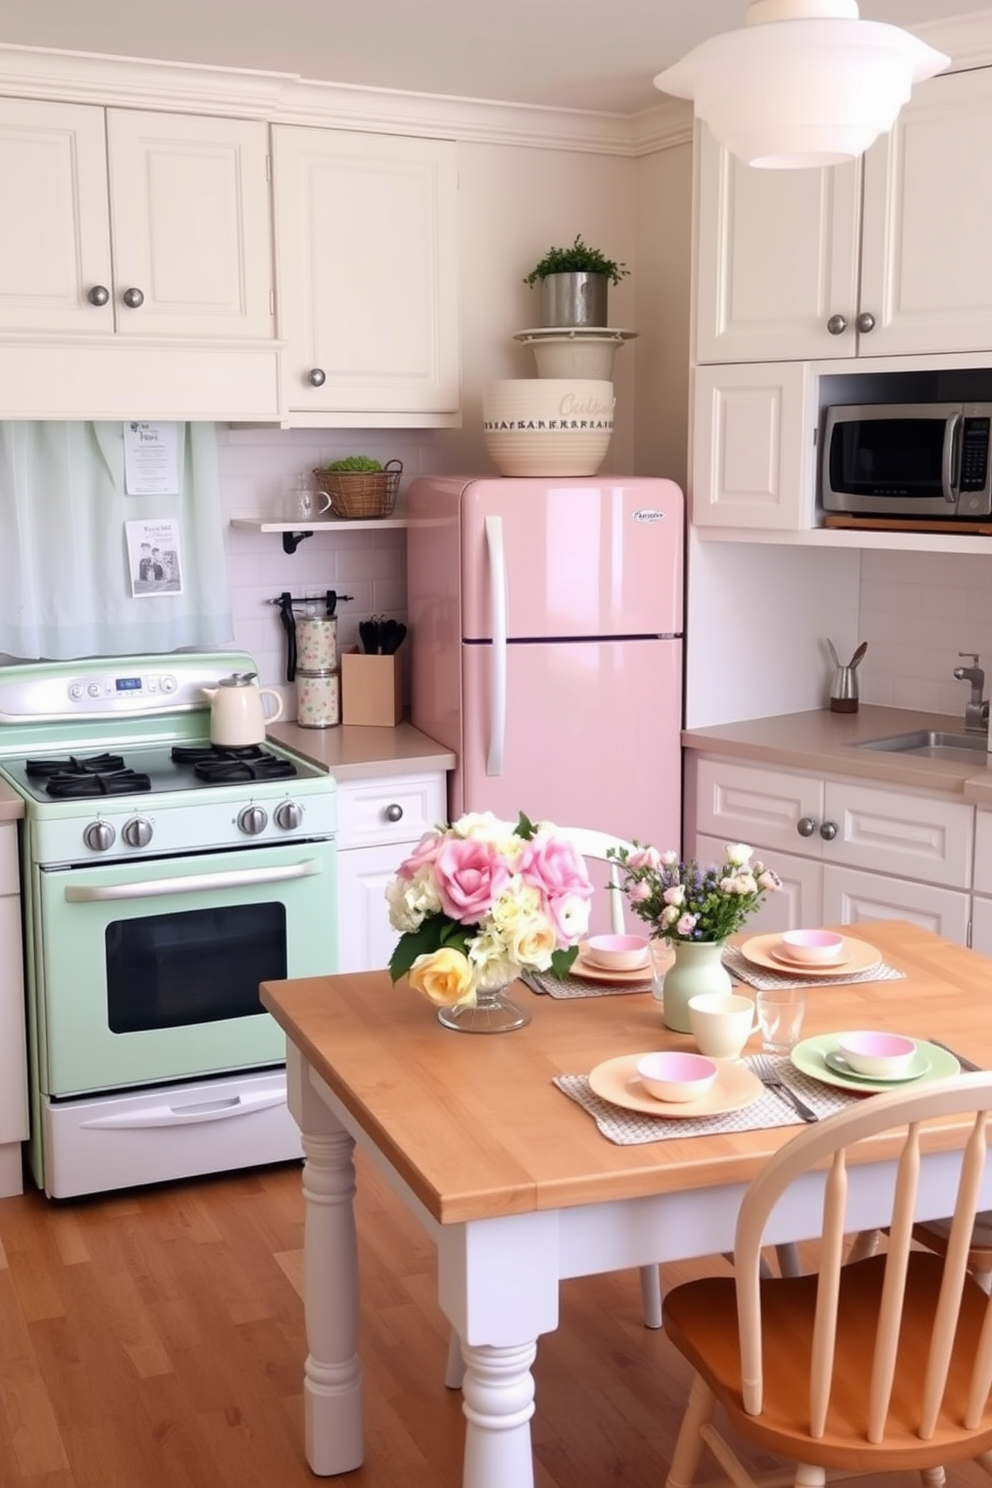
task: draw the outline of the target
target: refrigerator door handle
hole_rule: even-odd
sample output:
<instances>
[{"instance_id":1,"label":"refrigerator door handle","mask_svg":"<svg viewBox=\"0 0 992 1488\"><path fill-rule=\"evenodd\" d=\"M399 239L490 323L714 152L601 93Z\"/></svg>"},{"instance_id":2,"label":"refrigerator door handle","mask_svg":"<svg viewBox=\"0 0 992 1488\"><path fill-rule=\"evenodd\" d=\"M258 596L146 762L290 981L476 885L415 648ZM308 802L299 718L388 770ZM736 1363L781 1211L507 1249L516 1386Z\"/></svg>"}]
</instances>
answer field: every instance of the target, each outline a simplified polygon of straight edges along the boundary
<instances>
[{"instance_id":1,"label":"refrigerator door handle","mask_svg":"<svg viewBox=\"0 0 992 1488\"><path fill-rule=\"evenodd\" d=\"M486 770L488 776L502 775L506 724L507 611L506 579L502 522L500 517L488 514L485 518L485 534L489 560L491 604L491 655L490 736Z\"/></svg>"}]
</instances>

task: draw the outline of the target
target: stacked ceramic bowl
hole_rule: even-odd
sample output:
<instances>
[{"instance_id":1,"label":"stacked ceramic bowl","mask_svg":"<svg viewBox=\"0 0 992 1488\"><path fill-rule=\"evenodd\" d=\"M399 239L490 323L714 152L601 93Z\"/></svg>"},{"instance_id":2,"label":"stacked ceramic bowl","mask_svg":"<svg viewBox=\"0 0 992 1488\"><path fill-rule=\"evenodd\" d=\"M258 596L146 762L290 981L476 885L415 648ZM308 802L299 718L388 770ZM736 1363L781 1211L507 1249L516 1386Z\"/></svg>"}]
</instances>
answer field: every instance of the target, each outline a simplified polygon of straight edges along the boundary
<instances>
[{"instance_id":1,"label":"stacked ceramic bowl","mask_svg":"<svg viewBox=\"0 0 992 1488\"><path fill-rule=\"evenodd\" d=\"M486 449L498 473L508 476L584 476L597 474L613 435L615 402L612 382L581 378L542 378L493 381L485 387L483 397L483 426Z\"/></svg>"}]
</instances>

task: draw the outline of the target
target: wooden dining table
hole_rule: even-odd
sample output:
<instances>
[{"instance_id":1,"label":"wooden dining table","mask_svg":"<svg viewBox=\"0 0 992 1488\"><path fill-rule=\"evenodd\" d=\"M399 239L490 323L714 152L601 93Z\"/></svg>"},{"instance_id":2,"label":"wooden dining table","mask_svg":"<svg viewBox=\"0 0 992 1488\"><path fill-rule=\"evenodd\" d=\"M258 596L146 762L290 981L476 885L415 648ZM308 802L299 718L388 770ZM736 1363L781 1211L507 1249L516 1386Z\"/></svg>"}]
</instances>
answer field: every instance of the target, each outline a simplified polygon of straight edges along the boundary
<instances>
[{"instance_id":1,"label":"wooden dining table","mask_svg":"<svg viewBox=\"0 0 992 1488\"><path fill-rule=\"evenodd\" d=\"M534 1407L533 1365L539 1338L558 1327L559 1283L566 1278L730 1252L741 1194L766 1159L801 1129L801 1124L619 1145L604 1137L589 1113L552 1083L557 1075L584 1074L611 1057L656 1049L693 1047L691 1037L666 1030L658 1001L644 992L559 1000L514 986L531 1022L507 1034L483 1035L445 1029L428 1003L383 971L262 983L260 998L288 1035L289 1105L303 1133L305 1221L304 1294L309 1355L304 1366L305 1453L313 1473L330 1476L357 1468L363 1457L361 1374L356 1348L359 1274L354 1208L356 1143L384 1176L436 1245L439 1305L463 1343L464 1488L533 1488L530 1422ZM906 922L890 921L845 928L880 949L885 965L907 973L904 978L853 983L819 982L808 991L804 1036L864 1027L939 1040L984 1067L992 1067L992 960ZM880 1141L860 1146L850 1173L849 1228L864 1231L886 1222L892 1165L890 1147ZM944 1123L924 1136L924 1193L929 1218L949 1207L952 1125ZM808 1186L776 1211L767 1242L785 1247L817 1234L818 1197ZM982 1203L992 1205L992 1173Z\"/></svg>"}]
</instances>

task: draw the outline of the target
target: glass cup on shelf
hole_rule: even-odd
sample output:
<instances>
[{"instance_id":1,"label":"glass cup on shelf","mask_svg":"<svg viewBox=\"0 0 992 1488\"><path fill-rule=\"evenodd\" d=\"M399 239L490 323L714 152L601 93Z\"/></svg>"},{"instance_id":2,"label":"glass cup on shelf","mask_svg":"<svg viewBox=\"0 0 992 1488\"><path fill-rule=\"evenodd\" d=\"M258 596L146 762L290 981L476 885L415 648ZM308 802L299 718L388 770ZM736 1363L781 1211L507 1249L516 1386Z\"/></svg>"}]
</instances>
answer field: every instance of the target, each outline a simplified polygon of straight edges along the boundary
<instances>
[{"instance_id":1,"label":"glass cup on shelf","mask_svg":"<svg viewBox=\"0 0 992 1488\"><path fill-rule=\"evenodd\" d=\"M756 994L757 1018L762 1037L762 1047L765 1052L776 1054L789 1054L800 1039L806 1008L806 990L800 987L772 987L758 990Z\"/></svg>"},{"instance_id":2,"label":"glass cup on shelf","mask_svg":"<svg viewBox=\"0 0 992 1488\"><path fill-rule=\"evenodd\" d=\"M297 480L287 499L287 514L290 519L312 520L325 515L331 506L331 498L328 493L315 489L308 477L301 475Z\"/></svg>"}]
</instances>

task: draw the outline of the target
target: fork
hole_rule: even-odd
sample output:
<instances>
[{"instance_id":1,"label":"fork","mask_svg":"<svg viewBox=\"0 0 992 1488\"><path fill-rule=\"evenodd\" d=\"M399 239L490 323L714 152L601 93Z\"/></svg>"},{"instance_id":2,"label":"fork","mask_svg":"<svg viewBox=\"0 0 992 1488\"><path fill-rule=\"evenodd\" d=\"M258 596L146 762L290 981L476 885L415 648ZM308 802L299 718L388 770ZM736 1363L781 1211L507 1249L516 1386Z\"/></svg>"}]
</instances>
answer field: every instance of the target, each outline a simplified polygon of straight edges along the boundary
<instances>
[{"instance_id":1,"label":"fork","mask_svg":"<svg viewBox=\"0 0 992 1488\"><path fill-rule=\"evenodd\" d=\"M751 1068L765 1087L784 1098L791 1104L804 1121L811 1123L819 1121L817 1115L778 1074L770 1058L766 1055L753 1055L750 1061Z\"/></svg>"}]
</instances>

